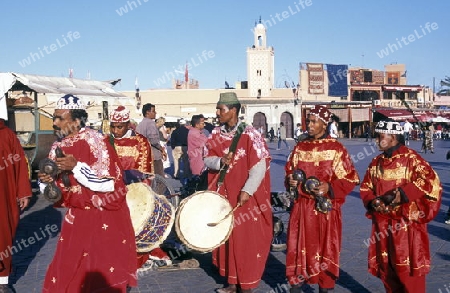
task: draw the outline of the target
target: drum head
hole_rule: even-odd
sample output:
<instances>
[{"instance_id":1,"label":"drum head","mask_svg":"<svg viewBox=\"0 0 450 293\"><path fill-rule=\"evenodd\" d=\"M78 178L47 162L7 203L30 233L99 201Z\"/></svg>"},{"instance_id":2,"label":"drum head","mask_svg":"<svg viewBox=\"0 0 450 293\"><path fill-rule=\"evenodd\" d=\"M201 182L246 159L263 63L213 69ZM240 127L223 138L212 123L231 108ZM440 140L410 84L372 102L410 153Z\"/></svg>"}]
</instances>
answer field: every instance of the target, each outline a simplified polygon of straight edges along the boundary
<instances>
[{"instance_id":1,"label":"drum head","mask_svg":"<svg viewBox=\"0 0 450 293\"><path fill-rule=\"evenodd\" d=\"M188 197L181 202L177 212L175 223L175 229L180 239L188 248L204 253L209 252L221 245L229 238L233 227L234 218L232 214L219 224L213 227L208 226L207 224L217 222L225 217L232 209L231 205L225 197L213 191L200 191Z\"/></svg>"},{"instance_id":2,"label":"drum head","mask_svg":"<svg viewBox=\"0 0 450 293\"><path fill-rule=\"evenodd\" d=\"M134 183L127 185L128 192L127 190L126 200L130 210L130 214L133 227L136 235L146 226L148 218L150 214L154 209L154 192L145 184L140 182L138 183Z\"/></svg>"}]
</instances>

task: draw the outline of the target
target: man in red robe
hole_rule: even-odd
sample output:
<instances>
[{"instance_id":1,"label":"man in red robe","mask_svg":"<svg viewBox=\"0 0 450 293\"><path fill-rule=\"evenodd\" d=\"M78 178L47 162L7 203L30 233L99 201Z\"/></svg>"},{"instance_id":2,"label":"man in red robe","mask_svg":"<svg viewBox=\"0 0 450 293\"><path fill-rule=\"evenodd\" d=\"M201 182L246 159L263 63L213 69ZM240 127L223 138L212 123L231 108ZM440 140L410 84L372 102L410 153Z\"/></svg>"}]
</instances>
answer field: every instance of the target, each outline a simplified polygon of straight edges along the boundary
<instances>
[{"instance_id":1,"label":"man in red robe","mask_svg":"<svg viewBox=\"0 0 450 293\"><path fill-rule=\"evenodd\" d=\"M222 126L214 129L206 144L204 164L210 169L209 180L209 189L216 191L228 199L232 207L241 205L234 213L234 227L228 240L213 252L213 262L218 268L221 275L227 277L228 287L217 289L219 293L241 292L252 292L252 288L257 288L264 270L272 239L272 213L270 199L270 155L265 142L260 133L251 126L246 125L239 121L238 116L241 105L235 93L220 93L220 98L216 108L216 113ZM234 152L230 151L230 146L234 137L239 130L241 134ZM218 184L220 169L227 165L227 170L222 184Z\"/></svg>"},{"instance_id":2,"label":"man in red robe","mask_svg":"<svg viewBox=\"0 0 450 293\"><path fill-rule=\"evenodd\" d=\"M438 175L426 161L415 151L406 147L402 128L398 122L388 121L380 121L375 128L379 149L383 152L372 160L367 170L360 188L360 196L367 210L366 216L372 220L372 233L366 244L369 249L368 262L369 272L383 281L386 292L426 292L425 285L425 276L430 270L430 254L427 224L438 214L441 202L442 188Z\"/></svg>"},{"instance_id":3,"label":"man in red robe","mask_svg":"<svg viewBox=\"0 0 450 293\"><path fill-rule=\"evenodd\" d=\"M359 182L359 177L345 148L339 141L330 137L326 130L331 114L324 106L315 106L308 115L307 124L308 138L297 143L289 157L285 167L286 177L286 187L292 189L296 198L290 214L287 242L286 275L291 286L290 292L301 292L302 283L319 284L319 292L327 292L334 287L339 274L339 256L341 249L342 223L341 207L344 203L347 196ZM306 178L304 184L300 184L300 178L292 176L300 171L304 171L302 177Z\"/></svg>"},{"instance_id":4,"label":"man in red robe","mask_svg":"<svg viewBox=\"0 0 450 293\"><path fill-rule=\"evenodd\" d=\"M116 151L125 173L125 183L128 184L135 182L142 182L150 185L150 181L148 177L152 172L152 158L151 147L148 139L130 128L130 111L123 106L119 106L110 113L110 127L111 135L110 140ZM160 248L156 248L149 252L137 254L137 265L140 272L155 268L156 265L170 264L170 257Z\"/></svg>"},{"instance_id":5,"label":"man in red robe","mask_svg":"<svg viewBox=\"0 0 450 293\"><path fill-rule=\"evenodd\" d=\"M153 171L152 153L150 144L147 138L131 129L130 124L130 111L123 106L119 106L118 108L113 110L110 114L110 133L111 131L110 141L117 153L119 157L123 170L128 171L134 170L136 175L140 173L144 175L150 175ZM133 174L129 174L129 178L125 178L125 182L128 184L132 182L142 181L142 178L132 178ZM148 183L150 181L144 181Z\"/></svg>"},{"instance_id":6,"label":"man in red robe","mask_svg":"<svg viewBox=\"0 0 450 293\"><path fill-rule=\"evenodd\" d=\"M67 208L64 218L59 239L54 257L47 271L42 292L87 292L109 292L114 291L125 292L128 286L136 286L136 247L129 209L126 203L126 188L123 180L122 169L117 155L106 137L94 130L85 127L87 114L81 101L73 95L66 95L59 100L55 108L53 127L60 140L54 143L50 151L49 158L56 162L58 169L62 171L54 180L50 175L39 173L40 180L45 184L55 182L62 192L61 205ZM59 146L66 157L56 157L56 151Z\"/></svg>"},{"instance_id":7,"label":"man in red robe","mask_svg":"<svg viewBox=\"0 0 450 293\"><path fill-rule=\"evenodd\" d=\"M20 210L24 210L28 206L29 200L32 194L29 176L27 160L19 141L14 133L5 125L5 121L0 118L0 213L0 231L1 235L0 240L0 292L13 292L8 286L8 278L11 271L12 255L18 248L13 245L16 230L19 220Z\"/></svg>"}]
</instances>

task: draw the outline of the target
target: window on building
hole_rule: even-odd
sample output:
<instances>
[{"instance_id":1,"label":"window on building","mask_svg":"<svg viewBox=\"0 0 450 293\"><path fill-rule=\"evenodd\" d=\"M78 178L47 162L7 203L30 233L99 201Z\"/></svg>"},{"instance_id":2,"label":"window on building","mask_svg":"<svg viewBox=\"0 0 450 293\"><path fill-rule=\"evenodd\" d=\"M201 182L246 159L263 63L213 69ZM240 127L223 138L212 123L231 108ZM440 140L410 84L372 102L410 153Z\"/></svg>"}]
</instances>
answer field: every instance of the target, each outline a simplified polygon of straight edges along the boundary
<instances>
[{"instance_id":1,"label":"window on building","mask_svg":"<svg viewBox=\"0 0 450 293\"><path fill-rule=\"evenodd\" d=\"M393 92L389 92L385 91L384 93L383 91L383 99L386 100L392 100L393 98Z\"/></svg>"},{"instance_id":2,"label":"window on building","mask_svg":"<svg viewBox=\"0 0 450 293\"><path fill-rule=\"evenodd\" d=\"M417 94L419 93L415 92L409 92L408 95L408 99L411 100L417 100Z\"/></svg>"}]
</instances>

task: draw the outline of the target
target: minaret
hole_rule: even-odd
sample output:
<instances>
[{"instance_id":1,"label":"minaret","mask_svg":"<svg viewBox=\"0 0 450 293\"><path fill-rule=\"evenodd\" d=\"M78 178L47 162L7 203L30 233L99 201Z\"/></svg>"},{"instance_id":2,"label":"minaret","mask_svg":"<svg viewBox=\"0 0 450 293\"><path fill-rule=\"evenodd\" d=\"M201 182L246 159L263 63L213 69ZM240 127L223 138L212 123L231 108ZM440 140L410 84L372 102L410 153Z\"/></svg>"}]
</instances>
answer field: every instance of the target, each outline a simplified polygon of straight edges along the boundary
<instances>
[{"instance_id":1,"label":"minaret","mask_svg":"<svg viewBox=\"0 0 450 293\"><path fill-rule=\"evenodd\" d=\"M261 17L258 24L257 22L253 31L254 35L254 44L251 48L247 48L247 75L249 96L258 98L271 96L271 91L274 86L274 52L273 47L267 47L266 30L265 26L261 22Z\"/></svg>"}]
</instances>

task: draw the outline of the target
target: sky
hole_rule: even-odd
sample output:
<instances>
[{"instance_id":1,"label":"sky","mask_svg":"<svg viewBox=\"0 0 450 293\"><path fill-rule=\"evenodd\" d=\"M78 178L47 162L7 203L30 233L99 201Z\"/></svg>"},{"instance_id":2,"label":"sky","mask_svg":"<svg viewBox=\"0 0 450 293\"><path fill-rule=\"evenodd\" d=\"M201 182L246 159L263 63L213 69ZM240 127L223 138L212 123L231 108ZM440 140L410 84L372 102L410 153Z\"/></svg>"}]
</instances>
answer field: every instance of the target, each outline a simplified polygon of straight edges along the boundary
<instances>
[{"instance_id":1,"label":"sky","mask_svg":"<svg viewBox=\"0 0 450 293\"><path fill-rule=\"evenodd\" d=\"M225 88L225 80L232 86L238 81L247 80L246 50L254 44L253 28L260 18L267 29L267 44L275 49L275 87L284 87L285 81L298 84L299 63L345 64L354 67L383 70L386 64L406 64L408 85L426 85L439 90L441 80L450 75L450 19L448 15L450 4L447 0L420 1L416 0L364 0L299 0L279 1L253 0L207 1L203 0L181 1L128 0L66 1L4 0L1 5L0 32L2 43L0 47L0 72L12 72L53 76L69 76L69 70L73 69L73 78L104 80L122 79L114 88L119 91L135 90L137 80L140 90L171 88L171 76L184 81L184 67L188 66L189 77L198 80L201 89Z\"/></svg>"}]
</instances>

